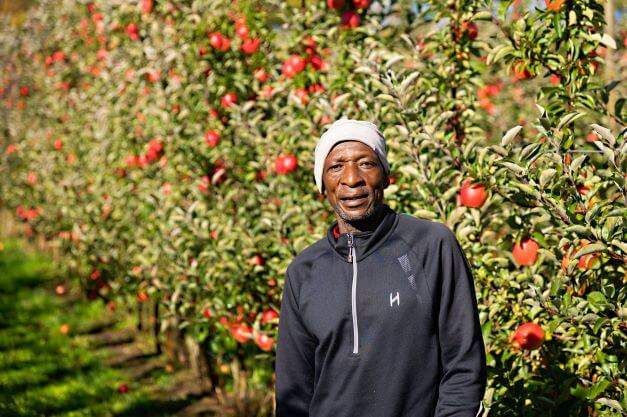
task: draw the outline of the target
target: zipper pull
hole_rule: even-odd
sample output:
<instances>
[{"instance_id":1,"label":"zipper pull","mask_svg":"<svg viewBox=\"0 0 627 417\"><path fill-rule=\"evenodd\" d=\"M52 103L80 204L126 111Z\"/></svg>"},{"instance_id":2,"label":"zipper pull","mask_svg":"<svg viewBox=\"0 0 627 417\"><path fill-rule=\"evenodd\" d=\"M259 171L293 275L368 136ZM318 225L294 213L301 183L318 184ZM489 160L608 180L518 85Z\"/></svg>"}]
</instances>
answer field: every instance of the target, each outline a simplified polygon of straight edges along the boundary
<instances>
[{"instance_id":1,"label":"zipper pull","mask_svg":"<svg viewBox=\"0 0 627 417\"><path fill-rule=\"evenodd\" d=\"M348 239L348 247L349 251L348 258L348 262L352 262L353 250L353 246L354 244L353 239L353 234L349 232L347 237Z\"/></svg>"}]
</instances>

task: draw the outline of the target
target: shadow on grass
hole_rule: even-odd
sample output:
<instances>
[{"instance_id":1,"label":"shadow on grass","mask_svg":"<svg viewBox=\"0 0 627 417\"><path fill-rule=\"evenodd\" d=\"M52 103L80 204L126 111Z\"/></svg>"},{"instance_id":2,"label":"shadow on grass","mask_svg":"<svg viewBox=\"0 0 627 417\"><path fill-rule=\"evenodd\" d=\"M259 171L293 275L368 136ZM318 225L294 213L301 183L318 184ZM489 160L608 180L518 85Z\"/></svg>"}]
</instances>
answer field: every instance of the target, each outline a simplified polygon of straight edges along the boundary
<instances>
[{"instance_id":1,"label":"shadow on grass","mask_svg":"<svg viewBox=\"0 0 627 417\"><path fill-rule=\"evenodd\" d=\"M163 401L161 400L141 400L137 402L132 406L121 412L115 415L115 417L125 417L148 416L162 417L175 415L178 412L192 403L199 400L200 396L191 395L184 399Z\"/></svg>"},{"instance_id":2,"label":"shadow on grass","mask_svg":"<svg viewBox=\"0 0 627 417\"><path fill-rule=\"evenodd\" d=\"M3 241L4 249L0 254L0 417L40 416L44 415L67 416L170 416L199 399L193 396L168 401L167 395L157 393L156 386L167 386L171 376L147 364L135 374L123 363L114 368L107 364L108 348L94 349L84 339L85 335L96 335L111 328L115 323L103 322L102 318L106 313L102 304L78 300L69 301L55 295L52 289L57 278L49 261L42 256L23 253L15 241ZM145 354L131 357L132 362L147 361L155 355ZM124 384L128 385L128 393L120 394L117 389ZM63 324L69 326L70 331L63 335L59 330Z\"/></svg>"}]
</instances>

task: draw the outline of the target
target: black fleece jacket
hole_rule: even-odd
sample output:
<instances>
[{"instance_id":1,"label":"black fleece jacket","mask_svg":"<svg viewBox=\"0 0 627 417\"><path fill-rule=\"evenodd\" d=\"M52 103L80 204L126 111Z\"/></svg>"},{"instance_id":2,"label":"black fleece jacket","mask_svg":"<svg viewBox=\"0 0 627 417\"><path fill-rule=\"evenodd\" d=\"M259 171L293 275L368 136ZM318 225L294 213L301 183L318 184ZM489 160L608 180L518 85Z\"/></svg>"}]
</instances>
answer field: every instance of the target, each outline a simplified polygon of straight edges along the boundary
<instances>
[{"instance_id":1,"label":"black fleece jacket","mask_svg":"<svg viewBox=\"0 0 627 417\"><path fill-rule=\"evenodd\" d=\"M298 254L287 269L280 314L276 360L276 417L475 417L481 410L486 381L486 361L472 276L467 259L454 235L444 224L394 212L386 205L384 218L375 231L338 235L336 222L329 228L327 236Z\"/></svg>"}]
</instances>

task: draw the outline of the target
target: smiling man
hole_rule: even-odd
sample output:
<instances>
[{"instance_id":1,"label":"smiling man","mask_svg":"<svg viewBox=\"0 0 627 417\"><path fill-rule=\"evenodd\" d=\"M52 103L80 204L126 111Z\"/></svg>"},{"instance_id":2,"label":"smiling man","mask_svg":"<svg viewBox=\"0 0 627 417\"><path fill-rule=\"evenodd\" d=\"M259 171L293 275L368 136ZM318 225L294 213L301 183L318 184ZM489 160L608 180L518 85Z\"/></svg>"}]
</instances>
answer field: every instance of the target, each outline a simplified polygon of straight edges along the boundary
<instances>
[{"instance_id":1,"label":"smiling man","mask_svg":"<svg viewBox=\"0 0 627 417\"><path fill-rule=\"evenodd\" d=\"M287 269L281 307L276 360L276 417L474 417L480 414L486 382L486 361L472 274L467 260L455 236L444 224L397 213L384 203L384 189L388 187L390 170L383 136L374 124L363 121L342 119L335 122L321 137L315 149L314 177L318 187L336 213L336 220L327 231L327 236L298 254Z\"/></svg>"}]
</instances>

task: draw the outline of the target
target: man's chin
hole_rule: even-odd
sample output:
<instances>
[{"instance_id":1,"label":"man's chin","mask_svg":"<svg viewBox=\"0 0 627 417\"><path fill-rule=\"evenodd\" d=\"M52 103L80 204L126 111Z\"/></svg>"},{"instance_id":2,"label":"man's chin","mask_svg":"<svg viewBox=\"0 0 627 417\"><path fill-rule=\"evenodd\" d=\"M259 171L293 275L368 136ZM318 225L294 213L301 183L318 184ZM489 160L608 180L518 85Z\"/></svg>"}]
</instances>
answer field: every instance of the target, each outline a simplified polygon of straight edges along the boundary
<instances>
[{"instance_id":1,"label":"man's chin","mask_svg":"<svg viewBox=\"0 0 627 417\"><path fill-rule=\"evenodd\" d=\"M351 223L355 223L364 222L369 220L377 214L382 204L378 205L374 205L369 207L364 211L353 213L344 211L338 206L336 210L337 214L345 221Z\"/></svg>"}]
</instances>

